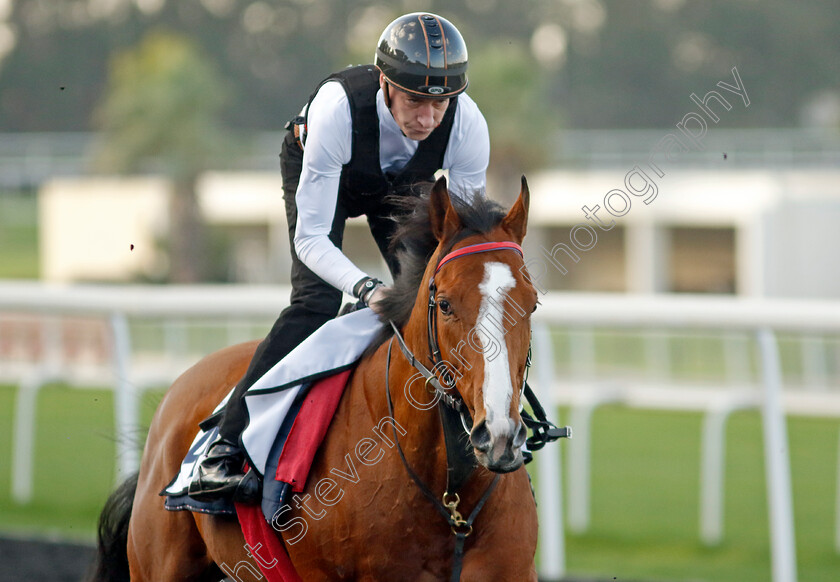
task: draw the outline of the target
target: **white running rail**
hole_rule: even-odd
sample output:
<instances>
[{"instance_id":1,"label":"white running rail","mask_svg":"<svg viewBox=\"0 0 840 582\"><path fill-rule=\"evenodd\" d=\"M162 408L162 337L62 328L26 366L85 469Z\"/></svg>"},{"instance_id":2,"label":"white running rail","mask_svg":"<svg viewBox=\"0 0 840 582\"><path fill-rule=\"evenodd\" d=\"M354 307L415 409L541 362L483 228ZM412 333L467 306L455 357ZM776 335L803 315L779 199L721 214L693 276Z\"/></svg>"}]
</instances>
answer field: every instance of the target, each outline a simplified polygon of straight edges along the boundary
<instances>
[{"instance_id":1,"label":"white running rail","mask_svg":"<svg viewBox=\"0 0 840 582\"><path fill-rule=\"evenodd\" d=\"M701 537L708 543L718 543L722 534L722 475L725 421L730 412L745 407L759 407L763 416L771 538L773 582L795 582L796 564L785 410L840 416L840 392L828 390L795 398L784 392L776 335L781 332L813 337L840 335L840 302L755 299L713 296L644 296L553 293L544 296L534 318L535 379L546 405L570 405L574 439L569 445L569 526L576 531L588 526L588 421L595 407L609 401L632 406L704 411L701 503ZM140 454L129 435L137 423L139 391L149 384L165 385L174 379L174 370L152 373L136 363L128 324L150 318L184 321L190 318L217 318L223 321L262 317L268 326L287 303L288 288L224 286L57 286L25 282L0 284L0 323L4 314L30 314L49 322L61 317L93 317L107 323L110 334L109 359L100 373L99 384L114 387L119 476L137 469ZM668 389L631 381L605 386L582 380L595 374L592 329L637 330L643 335L651 330L672 330L680 333L711 332L726 335L748 334L755 338L759 351L761 390L722 390L699 392L665 379ZM71 379L56 359L45 358L15 380L20 386L16 418L12 489L16 500L26 503L31 497L32 442L36 390L46 381ZM558 580L565 575L560 454L567 443L553 446L555 454L541 453L539 489L541 518L541 579ZM571 376L558 383L550 329L575 330ZM668 364L661 340L650 341L648 353L660 368ZM728 358L748 370L741 360L749 355L732 350ZM810 356L814 368L825 369L824 358ZM840 550L840 511L837 542ZM0 379L3 370L0 352Z\"/></svg>"}]
</instances>

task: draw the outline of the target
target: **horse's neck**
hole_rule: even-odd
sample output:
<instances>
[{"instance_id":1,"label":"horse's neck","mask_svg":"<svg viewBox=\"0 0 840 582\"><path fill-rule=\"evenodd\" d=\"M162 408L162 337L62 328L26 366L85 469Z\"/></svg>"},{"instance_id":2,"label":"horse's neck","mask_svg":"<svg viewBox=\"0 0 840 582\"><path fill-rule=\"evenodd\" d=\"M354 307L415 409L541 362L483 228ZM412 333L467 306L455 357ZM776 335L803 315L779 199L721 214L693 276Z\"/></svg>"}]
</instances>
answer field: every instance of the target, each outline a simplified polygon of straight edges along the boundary
<instances>
[{"instance_id":1,"label":"horse's neck","mask_svg":"<svg viewBox=\"0 0 840 582\"><path fill-rule=\"evenodd\" d=\"M433 399L434 395L427 392L424 381L403 355L395 341L392 345L387 341L373 355L362 362L356 372L363 389L356 393L365 398L365 405L371 412L371 420L377 423L389 416L396 422L382 422L380 433L385 441L398 442L408 462L419 476L431 487L437 489L445 486L447 469L444 439L439 414L436 406L423 410L420 405ZM389 410L386 389L390 392L393 411ZM390 348L390 369L385 373ZM415 398L416 405L409 400L409 393Z\"/></svg>"}]
</instances>

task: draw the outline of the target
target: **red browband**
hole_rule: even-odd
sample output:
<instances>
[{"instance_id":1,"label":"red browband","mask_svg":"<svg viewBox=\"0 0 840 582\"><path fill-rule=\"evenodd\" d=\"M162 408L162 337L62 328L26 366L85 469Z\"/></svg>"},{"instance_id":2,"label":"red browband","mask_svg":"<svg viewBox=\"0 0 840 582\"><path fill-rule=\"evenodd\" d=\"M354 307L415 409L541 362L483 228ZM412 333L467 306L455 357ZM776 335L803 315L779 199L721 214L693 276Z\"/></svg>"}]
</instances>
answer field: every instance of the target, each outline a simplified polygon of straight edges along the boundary
<instances>
[{"instance_id":1,"label":"red browband","mask_svg":"<svg viewBox=\"0 0 840 582\"><path fill-rule=\"evenodd\" d=\"M487 243L481 243L467 246L449 253L438 263L435 274L441 269L443 265L452 260L465 255L498 250L514 250L524 257L522 249L518 244L511 242L489 242Z\"/></svg>"}]
</instances>

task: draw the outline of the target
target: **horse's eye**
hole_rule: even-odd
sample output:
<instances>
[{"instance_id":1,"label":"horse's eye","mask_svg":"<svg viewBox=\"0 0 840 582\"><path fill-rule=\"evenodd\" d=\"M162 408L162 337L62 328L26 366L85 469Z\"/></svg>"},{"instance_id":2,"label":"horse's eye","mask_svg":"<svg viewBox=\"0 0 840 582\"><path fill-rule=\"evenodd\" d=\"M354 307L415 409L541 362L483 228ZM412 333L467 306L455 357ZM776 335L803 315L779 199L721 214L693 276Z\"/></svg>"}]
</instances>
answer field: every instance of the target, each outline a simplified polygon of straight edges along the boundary
<instances>
[{"instance_id":1,"label":"horse's eye","mask_svg":"<svg viewBox=\"0 0 840 582\"><path fill-rule=\"evenodd\" d=\"M445 315L451 314L451 305L446 299L442 299L438 301L438 306L441 312Z\"/></svg>"}]
</instances>

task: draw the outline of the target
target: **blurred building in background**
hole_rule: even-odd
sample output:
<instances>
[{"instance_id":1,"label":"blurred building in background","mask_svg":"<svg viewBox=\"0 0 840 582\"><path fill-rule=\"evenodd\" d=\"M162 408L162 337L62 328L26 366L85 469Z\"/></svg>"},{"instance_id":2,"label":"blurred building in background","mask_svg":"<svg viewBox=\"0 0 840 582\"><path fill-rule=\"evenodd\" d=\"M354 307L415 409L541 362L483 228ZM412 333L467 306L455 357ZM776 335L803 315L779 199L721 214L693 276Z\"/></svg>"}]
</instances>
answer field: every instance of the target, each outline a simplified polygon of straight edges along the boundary
<instances>
[{"instance_id":1,"label":"blurred building in background","mask_svg":"<svg viewBox=\"0 0 840 582\"><path fill-rule=\"evenodd\" d=\"M840 297L840 273L830 267L840 236L840 136L814 130L730 130L711 128L703 151L688 153L660 168L662 178L645 165L664 131L571 131L560 133L554 167L528 175L532 196L531 226L526 243L530 257L543 257L541 280L547 290L731 293L754 296ZM41 272L46 281L122 281L159 279L166 270L167 186L158 178L87 177L85 156L91 137L85 134L14 136L0 152L0 180L5 187L39 188ZM198 183L198 195L205 220L223 235L227 250L222 256L227 280L244 283L288 283L289 245L280 178L272 151L283 135L268 132L255 138L251 153L238 161L241 171L207 172ZM616 189L625 189L626 175L638 166L656 186L656 195L648 204L636 197L624 216L614 217L604 209L604 196ZM361 218L349 222L345 245L348 255L364 269L385 276L387 272ZM600 206L600 225L582 209ZM64 178L47 179L57 167ZM490 197L497 197L496 185L490 184Z\"/></svg>"},{"instance_id":2,"label":"blurred building in background","mask_svg":"<svg viewBox=\"0 0 840 582\"><path fill-rule=\"evenodd\" d=\"M527 242L531 257L546 257L543 285L548 289L630 292L690 292L777 296L838 297L840 280L829 266L837 243L840 155L840 4L775 0L762 3L592 0L534 0L525 7L509 3L454 0L417 6L444 14L459 26L470 48L470 93L487 117L492 143L490 196L511 203L521 174L526 173L533 190L532 226ZM370 61L378 33L405 8L384 3L348 1L272 3L255 0L83 0L62 2L0 0L0 196L39 191L41 273L47 280L165 280L175 219L162 200L172 196L155 171L180 165L168 151L208 171L195 185L202 213L212 232L209 249L213 281L284 283L288 276L288 245L277 161L285 122L297 113L321 78L345 65ZM703 139L652 174L658 193L647 205L637 196L624 217L605 214L603 198L622 186L629 172L650 163L651 153L687 112L704 112ZM140 179L91 175L93 153L115 111L110 130L134 126L117 144L134 152ZM386 272L361 220L348 225L347 254L373 275ZM225 131L182 131L177 123L190 116L155 114L156 94L162 111L180 111L177 100L190 97L190 112L206 104L207 124ZM193 136L196 149L224 146L224 155L207 166L179 138ZM191 63L172 78L163 54L174 60L173 46L189 47ZM598 204L611 229L601 229L583 208ZM183 71L210 70L200 84Z\"/></svg>"}]
</instances>

